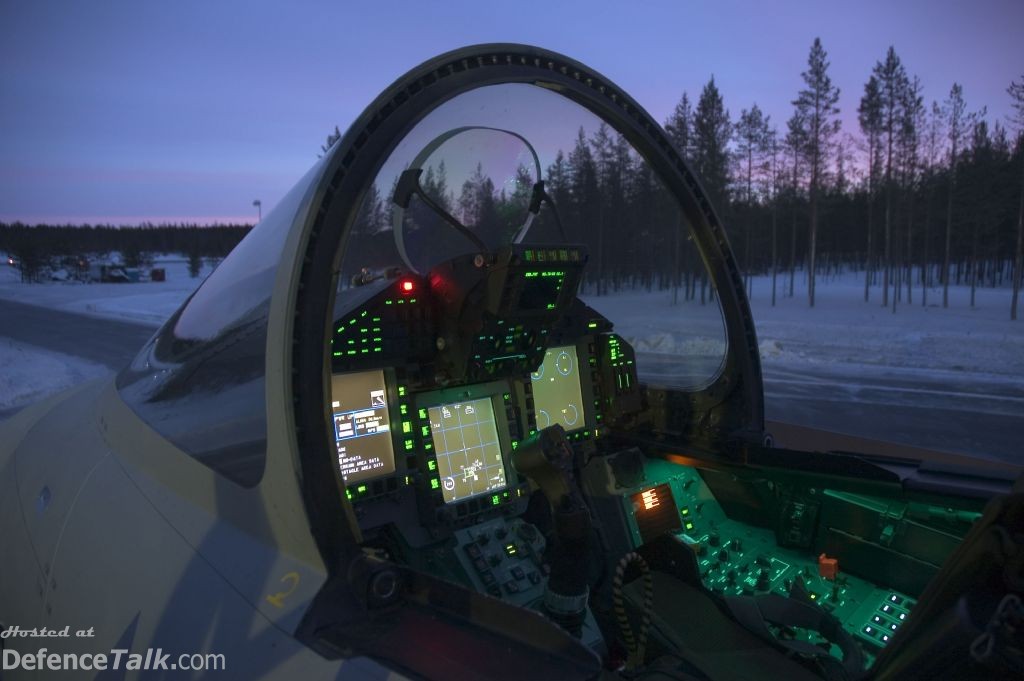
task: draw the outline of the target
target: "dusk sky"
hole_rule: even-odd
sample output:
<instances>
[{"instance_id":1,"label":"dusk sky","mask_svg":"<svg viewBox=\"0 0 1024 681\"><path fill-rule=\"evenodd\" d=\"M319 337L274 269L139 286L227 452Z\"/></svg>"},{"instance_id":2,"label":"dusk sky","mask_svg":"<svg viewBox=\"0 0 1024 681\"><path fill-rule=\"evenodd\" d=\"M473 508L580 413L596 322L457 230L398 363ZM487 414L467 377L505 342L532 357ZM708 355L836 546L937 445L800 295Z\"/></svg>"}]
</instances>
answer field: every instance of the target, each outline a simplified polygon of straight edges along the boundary
<instances>
[{"instance_id":1,"label":"dusk sky","mask_svg":"<svg viewBox=\"0 0 1024 681\"><path fill-rule=\"evenodd\" d=\"M106 0L64 2L5 0L0 5L0 221L93 223L254 222L253 199L261 199L265 214L314 162L326 136L337 124L342 131L380 91L408 69L441 52L477 42L523 42L562 52L605 74L663 123L685 89L695 102L702 86L713 73L733 118L756 101L781 128L791 113L812 40L819 35L830 57L832 81L840 87L844 131L857 133L856 108L871 68L893 44L910 74L921 77L927 102L944 99L954 81L962 83L970 110L986 106L990 123L1009 114L1008 83L1024 75L1024 0L837 2L524 2L270 2Z\"/></svg>"}]
</instances>

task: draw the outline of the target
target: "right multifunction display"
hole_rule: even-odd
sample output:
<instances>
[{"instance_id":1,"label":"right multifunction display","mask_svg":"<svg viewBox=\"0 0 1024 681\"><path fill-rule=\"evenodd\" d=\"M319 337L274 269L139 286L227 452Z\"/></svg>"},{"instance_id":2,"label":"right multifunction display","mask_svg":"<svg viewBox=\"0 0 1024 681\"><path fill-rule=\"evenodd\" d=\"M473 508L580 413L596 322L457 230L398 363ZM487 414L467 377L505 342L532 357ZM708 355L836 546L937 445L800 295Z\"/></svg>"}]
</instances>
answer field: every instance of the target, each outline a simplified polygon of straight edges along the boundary
<instances>
[{"instance_id":1,"label":"right multifunction display","mask_svg":"<svg viewBox=\"0 0 1024 681\"><path fill-rule=\"evenodd\" d=\"M531 375L537 427L541 429L559 423L567 433L583 428L585 423L578 362L576 348L572 345L547 349L542 364Z\"/></svg>"}]
</instances>

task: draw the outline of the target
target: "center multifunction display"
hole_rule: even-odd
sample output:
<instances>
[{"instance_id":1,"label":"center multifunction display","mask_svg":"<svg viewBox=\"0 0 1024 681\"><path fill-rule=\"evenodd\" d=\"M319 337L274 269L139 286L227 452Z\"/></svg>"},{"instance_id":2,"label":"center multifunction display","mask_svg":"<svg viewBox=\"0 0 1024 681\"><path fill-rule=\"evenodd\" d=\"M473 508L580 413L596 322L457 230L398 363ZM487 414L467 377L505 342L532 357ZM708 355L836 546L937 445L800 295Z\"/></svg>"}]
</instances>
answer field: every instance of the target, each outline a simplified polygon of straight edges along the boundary
<instances>
[{"instance_id":1,"label":"center multifunction display","mask_svg":"<svg viewBox=\"0 0 1024 681\"><path fill-rule=\"evenodd\" d=\"M512 392L506 380L419 393L415 397L414 433L416 446L425 456L421 473L426 476L420 492L425 514L420 516L428 523L458 521L491 510L498 510L521 499L524 482L511 467L511 454L523 436L512 400Z\"/></svg>"},{"instance_id":2,"label":"center multifunction display","mask_svg":"<svg viewBox=\"0 0 1024 681\"><path fill-rule=\"evenodd\" d=\"M493 407L490 397L462 402L433 406L428 409L431 432L444 502L451 503L489 492L503 490L506 485L505 465L498 436Z\"/></svg>"},{"instance_id":3,"label":"center multifunction display","mask_svg":"<svg viewBox=\"0 0 1024 681\"><path fill-rule=\"evenodd\" d=\"M395 473L395 461L384 374L381 370L332 376L332 408L338 459L342 475L348 485L377 476Z\"/></svg>"}]
</instances>

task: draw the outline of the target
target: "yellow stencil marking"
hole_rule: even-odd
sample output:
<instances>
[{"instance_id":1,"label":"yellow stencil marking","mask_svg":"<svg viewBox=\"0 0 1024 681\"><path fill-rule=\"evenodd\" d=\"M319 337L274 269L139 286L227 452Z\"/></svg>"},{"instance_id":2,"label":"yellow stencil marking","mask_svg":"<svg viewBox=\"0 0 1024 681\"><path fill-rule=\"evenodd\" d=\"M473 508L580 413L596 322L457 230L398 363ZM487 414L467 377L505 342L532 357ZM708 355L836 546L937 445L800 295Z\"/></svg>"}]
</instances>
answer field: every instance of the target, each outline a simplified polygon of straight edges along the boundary
<instances>
[{"instance_id":1,"label":"yellow stencil marking","mask_svg":"<svg viewBox=\"0 0 1024 681\"><path fill-rule=\"evenodd\" d=\"M289 596L297 589L300 579L299 573L293 571L286 574L281 578L280 582L291 584L289 589L267 596L266 600L277 608L284 608L284 599Z\"/></svg>"}]
</instances>

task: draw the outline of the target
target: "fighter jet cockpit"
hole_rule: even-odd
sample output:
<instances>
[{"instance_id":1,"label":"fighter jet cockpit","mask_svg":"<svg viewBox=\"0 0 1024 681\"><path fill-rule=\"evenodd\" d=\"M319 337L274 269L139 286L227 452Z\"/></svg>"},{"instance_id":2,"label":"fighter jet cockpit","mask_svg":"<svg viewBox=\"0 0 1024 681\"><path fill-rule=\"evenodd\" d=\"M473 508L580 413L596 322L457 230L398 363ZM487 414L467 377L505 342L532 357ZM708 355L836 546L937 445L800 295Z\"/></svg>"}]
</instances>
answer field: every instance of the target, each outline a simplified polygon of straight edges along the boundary
<instances>
[{"instance_id":1,"label":"fighter jet cockpit","mask_svg":"<svg viewBox=\"0 0 1024 681\"><path fill-rule=\"evenodd\" d=\"M666 133L637 102L599 73L562 55L523 45L483 45L449 52L418 66L387 88L117 375L26 411L5 423L0 445L0 496L5 578L0 581L0 620L96 630L96 638L71 638L62 652L148 646L177 653L230 652L233 678L597 679L798 679L1017 678L1022 515L1019 475L982 462L823 449L800 439L777 442L766 425L759 348L742 278L714 205Z\"/></svg>"},{"instance_id":2,"label":"fighter jet cockpit","mask_svg":"<svg viewBox=\"0 0 1024 681\"><path fill-rule=\"evenodd\" d=\"M611 115L568 86L535 78L488 84L462 91L427 110L392 145L365 186L333 267L326 348L329 449L321 453L335 469L358 547L382 561L451 585L425 600L441 609L456 600L475 612L499 602L556 624L574 646L560 650L568 667L592 655L606 668L686 678L862 678L913 615L922 593L981 513L979 500L931 489L910 495L895 473L860 459L774 450L764 424L758 354L749 311L722 231L692 175L654 155L670 151L641 145L650 131L622 96L564 67L559 73L619 111ZM498 628L527 638L528 623L509 616ZM481 660L476 672L487 678L503 671ZM616 193L597 195L597 176Z\"/></svg>"}]
</instances>

